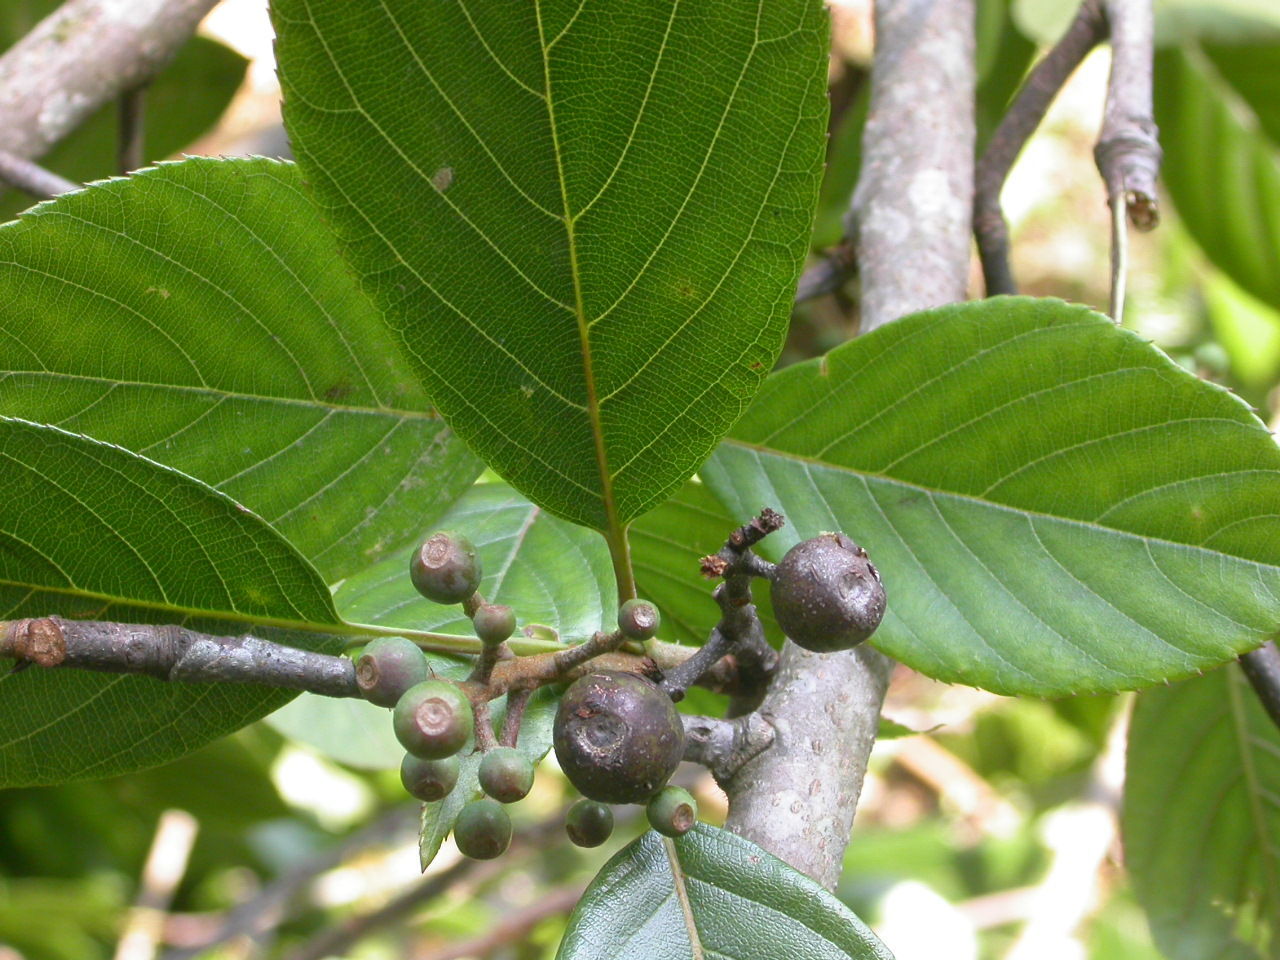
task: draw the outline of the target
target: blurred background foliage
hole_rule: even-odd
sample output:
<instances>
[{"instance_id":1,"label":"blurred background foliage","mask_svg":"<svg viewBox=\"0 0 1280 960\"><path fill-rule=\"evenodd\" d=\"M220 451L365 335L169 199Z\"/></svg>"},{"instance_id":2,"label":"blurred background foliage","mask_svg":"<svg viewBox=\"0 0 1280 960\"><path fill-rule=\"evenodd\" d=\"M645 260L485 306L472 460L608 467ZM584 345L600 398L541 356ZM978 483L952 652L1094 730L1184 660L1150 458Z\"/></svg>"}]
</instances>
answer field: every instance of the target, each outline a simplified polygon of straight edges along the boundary
<instances>
[{"instance_id":1,"label":"blurred background foliage","mask_svg":"<svg viewBox=\"0 0 1280 960\"><path fill-rule=\"evenodd\" d=\"M396 748L361 750L374 769L353 766L351 751L313 731L306 744L289 738L285 719L254 726L165 767L114 780L0 792L0 960L139 960L148 956L234 958L551 958L577 893L609 856L642 830L634 811L602 849L585 852L564 842L559 825L571 792L549 758L529 798L514 808L518 834L553 840L520 844L494 866L462 861L448 841L424 878L417 871L416 806L406 803L395 770L381 769L376 758L399 755ZM1012 699L935 683L901 668L895 674L838 895L874 926L901 960L1138 959L1160 957L1124 869L1118 829L1126 725L1134 695L1051 702ZM1158 0L1157 111L1166 157L1161 227L1132 239L1128 324L1188 368L1237 392L1274 426L1280 404L1280 10L1274 0ZM1014 270L1025 292L1106 307L1108 291L1107 208L1091 155L1102 111L1109 53L1102 47L1077 71L1013 171L1002 200L1012 228ZM153 84L149 98L147 155L284 153L264 1L226 0L207 19L200 38ZM834 0L829 163L814 233L814 254L840 241L842 216L856 180L872 43L869 0ZM985 142L1035 56L1057 37L1075 6L1055 0L978 0L979 140ZM847 290L799 305L783 363L822 353L857 333L856 279ZM114 115L107 110L46 160L58 172L81 181L112 174ZM54 6L53 0L16 0L0 9L0 49ZM723 799L707 776L686 768L677 778L698 792L705 820L723 819ZM170 898L145 865L168 846L176 875ZM366 724L361 736L390 737L385 718L371 708L348 722ZM163 814L188 813L189 857ZM169 901L160 912L135 909L153 894ZM25 203L11 193L0 197L1 217ZM983 289L975 262L971 294Z\"/></svg>"}]
</instances>

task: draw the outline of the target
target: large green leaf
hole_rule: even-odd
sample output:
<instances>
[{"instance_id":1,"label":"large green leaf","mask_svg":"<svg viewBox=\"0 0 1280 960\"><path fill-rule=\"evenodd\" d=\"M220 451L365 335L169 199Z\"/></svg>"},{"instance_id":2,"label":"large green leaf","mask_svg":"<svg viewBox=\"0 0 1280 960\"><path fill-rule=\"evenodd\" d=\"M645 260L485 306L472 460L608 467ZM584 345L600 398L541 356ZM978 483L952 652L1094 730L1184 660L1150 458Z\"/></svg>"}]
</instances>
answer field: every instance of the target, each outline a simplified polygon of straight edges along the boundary
<instances>
[{"instance_id":1,"label":"large green leaf","mask_svg":"<svg viewBox=\"0 0 1280 960\"><path fill-rule=\"evenodd\" d=\"M340 627L328 590L311 566L267 525L225 496L188 477L118 448L48 426L0 417L0 602L3 619L52 615L137 622L180 623L209 632L234 633L250 622L258 633L293 645L333 652L340 644L316 630ZM0 676L0 786L17 786L109 775L156 764L188 752L259 717L285 702L293 693L234 684L194 685L71 670L33 668Z\"/></svg>"},{"instance_id":2,"label":"large green leaf","mask_svg":"<svg viewBox=\"0 0 1280 960\"><path fill-rule=\"evenodd\" d=\"M1177 210L1193 237L1211 260L1245 290L1272 306L1280 307L1280 193L1280 143L1272 139L1227 80L1232 75L1215 70L1209 58L1194 52L1174 50L1156 54L1155 111L1164 150L1162 177ZM1270 62L1272 69L1280 56L1280 44L1241 57L1240 78L1251 77L1246 67L1259 58ZM1273 127L1280 124L1274 101L1269 103L1268 122ZM1258 94L1255 102L1264 103L1267 97Z\"/></svg>"},{"instance_id":3,"label":"large green leaf","mask_svg":"<svg viewBox=\"0 0 1280 960\"><path fill-rule=\"evenodd\" d=\"M149 82L144 92L144 162L159 161L176 154L214 126L244 79L247 62L242 56L220 43L197 35L180 49L171 63ZM42 165L79 184L117 174L118 106L113 101L105 105L39 160ZM6 0L0 19L0 51L24 36L35 24L60 6L60 0ZM4 191L0 193L0 220L9 219L33 201L18 191Z\"/></svg>"},{"instance_id":4,"label":"large green leaf","mask_svg":"<svg viewBox=\"0 0 1280 960\"><path fill-rule=\"evenodd\" d=\"M314 0L277 0L274 7L286 118L297 156L358 275L406 343L436 403L466 441L519 490L552 512L621 537L621 525L661 500L691 473L746 406L780 349L798 269L804 256L821 167L825 112L826 16L818 0L724 0L715 4L645 0L613 5L557 0L441 4L388 0L375 6Z\"/></svg>"},{"instance_id":5,"label":"large green leaf","mask_svg":"<svg viewBox=\"0 0 1280 960\"><path fill-rule=\"evenodd\" d=\"M692 960L699 957L752 960L892 960L888 950L852 912L818 884L750 842L727 831L701 824L675 842L649 831L614 856L595 878L572 914L556 960Z\"/></svg>"},{"instance_id":6,"label":"large green leaf","mask_svg":"<svg viewBox=\"0 0 1280 960\"><path fill-rule=\"evenodd\" d=\"M1169 688L1157 688L1140 694L1130 726L1123 824L1126 863L1139 901L1147 912L1156 942L1171 960L1240 960L1276 955L1280 921L1280 736L1238 668L1233 665Z\"/></svg>"},{"instance_id":7,"label":"large green leaf","mask_svg":"<svg viewBox=\"0 0 1280 960\"><path fill-rule=\"evenodd\" d=\"M840 528L866 546L883 576L889 607L874 644L929 676L1012 694L1056 695L1131 688L1188 676L1253 647L1275 633L1280 617L1280 453L1266 429L1236 397L1181 370L1158 350L1085 308L1048 300L1001 298L925 312L894 322L819 359L774 374L743 421L700 472L703 480L737 516L768 506L784 511L791 523L761 546L774 557L797 539Z\"/></svg>"},{"instance_id":8,"label":"large green leaf","mask_svg":"<svg viewBox=\"0 0 1280 960\"><path fill-rule=\"evenodd\" d=\"M454 499L477 475L480 464L435 414L387 331L334 252L332 236L303 192L295 167L267 160L200 159L166 165L57 199L0 230L0 413L53 424L133 449L211 484L266 518L332 580L366 565L401 545Z\"/></svg>"}]
</instances>

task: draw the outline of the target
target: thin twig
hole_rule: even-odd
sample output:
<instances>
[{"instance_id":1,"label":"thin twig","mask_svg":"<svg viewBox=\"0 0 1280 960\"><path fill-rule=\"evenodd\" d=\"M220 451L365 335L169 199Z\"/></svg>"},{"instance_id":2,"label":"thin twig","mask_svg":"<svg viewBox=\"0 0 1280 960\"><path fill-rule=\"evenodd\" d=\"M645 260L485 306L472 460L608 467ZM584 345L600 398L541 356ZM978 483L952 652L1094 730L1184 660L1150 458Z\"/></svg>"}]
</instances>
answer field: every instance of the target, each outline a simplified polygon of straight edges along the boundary
<instances>
[{"instance_id":1,"label":"thin twig","mask_svg":"<svg viewBox=\"0 0 1280 960\"><path fill-rule=\"evenodd\" d=\"M143 165L145 136L144 127L146 83L130 88L122 93L119 99L118 116L117 171L123 175L138 169Z\"/></svg>"},{"instance_id":2,"label":"thin twig","mask_svg":"<svg viewBox=\"0 0 1280 960\"><path fill-rule=\"evenodd\" d=\"M1274 723L1280 728L1280 651L1275 642L1271 641L1256 649L1241 656L1239 663L1264 708Z\"/></svg>"},{"instance_id":3,"label":"thin twig","mask_svg":"<svg viewBox=\"0 0 1280 960\"><path fill-rule=\"evenodd\" d=\"M500 745L508 747L517 747L520 727L529 701L533 693L533 689L514 690L507 694L507 706L499 739Z\"/></svg>"},{"instance_id":4,"label":"thin twig","mask_svg":"<svg viewBox=\"0 0 1280 960\"><path fill-rule=\"evenodd\" d=\"M826 251L822 257L805 270L799 279L794 302L799 303L840 290L856 273L857 265L855 243L847 239L840 244Z\"/></svg>"},{"instance_id":5,"label":"thin twig","mask_svg":"<svg viewBox=\"0 0 1280 960\"><path fill-rule=\"evenodd\" d=\"M1111 245L1110 252L1110 281L1109 314L1117 325L1122 325L1126 293L1128 261L1128 235L1126 221L1125 206L1123 202L1114 202L1110 202Z\"/></svg>"},{"instance_id":6,"label":"thin twig","mask_svg":"<svg viewBox=\"0 0 1280 960\"><path fill-rule=\"evenodd\" d=\"M178 884L185 873L198 828L196 819L185 811L170 809L161 814L142 874L140 888L135 904L130 910L114 956L115 960L152 960L165 925L166 914Z\"/></svg>"},{"instance_id":7,"label":"thin twig","mask_svg":"<svg viewBox=\"0 0 1280 960\"><path fill-rule=\"evenodd\" d=\"M79 185L30 161L0 149L0 181L5 182L29 195L42 200L81 189Z\"/></svg>"},{"instance_id":8,"label":"thin twig","mask_svg":"<svg viewBox=\"0 0 1280 960\"><path fill-rule=\"evenodd\" d=\"M712 773L718 783L725 784L731 782L741 767L771 745L776 735L775 728L758 713L752 712L731 720L702 716L681 714L685 735L684 759L704 766Z\"/></svg>"},{"instance_id":9,"label":"thin twig","mask_svg":"<svg viewBox=\"0 0 1280 960\"><path fill-rule=\"evenodd\" d=\"M520 909L510 912L500 919L490 932L474 938L449 944L439 948L414 954L412 960L462 960L466 958L485 958L501 949L521 943L538 924L550 917L571 912L582 894L584 886L574 885L540 893L535 901Z\"/></svg>"},{"instance_id":10,"label":"thin twig","mask_svg":"<svg viewBox=\"0 0 1280 960\"><path fill-rule=\"evenodd\" d=\"M1101 0L1083 0L1074 19L1058 42L1032 70L990 140L976 167L973 222L988 296L1017 293L1009 263L1009 234L1000 203L1000 193L1016 158L1045 115L1053 99L1083 59L1105 37L1106 23Z\"/></svg>"}]
</instances>

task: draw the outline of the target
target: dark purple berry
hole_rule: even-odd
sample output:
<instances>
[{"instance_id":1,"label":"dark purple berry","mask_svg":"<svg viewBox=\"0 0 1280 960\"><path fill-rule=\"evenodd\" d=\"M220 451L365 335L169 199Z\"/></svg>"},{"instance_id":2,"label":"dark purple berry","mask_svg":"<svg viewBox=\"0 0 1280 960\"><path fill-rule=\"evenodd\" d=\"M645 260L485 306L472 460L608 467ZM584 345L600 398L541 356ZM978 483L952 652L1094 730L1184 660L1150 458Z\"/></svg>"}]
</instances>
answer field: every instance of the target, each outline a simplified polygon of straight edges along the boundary
<instances>
[{"instance_id":1,"label":"dark purple berry","mask_svg":"<svg viewBox=\"0 0 1280 960\"><path fill-rule=\"evenodd\" d=\"M830 652L848 649L866 640L880 624L886 605L885 593L878 572L862 548L841 533L827 533L800 543L791 548L774 570L771 589L772 605L777 622L787 636L803 648L817 652Z\"/></svg>"},{"instance_id":2,"label":"dark purple berry","mask_svg":"<svg viewBox=\"0 0 1280 960\"><path fill-rule=\"evenodd\" d=\"M438 603L447 604L461 603L471 597L478 589L481 579L481 568L473 545L465 538L449 532L439 532L434 534L412 554L410 565L410 577L416 589L425 597Z\"/></svg>"},{"instance_id":3,"label":"dark purple berry","mask_svg":"<svg viewBox=\"0 0 1280 960\"><path fill-rule=\"evenodd\" d=\"M660 833L672 837L677 837L689 831L697 821L697 804L691 794L683 788L668 785L652 797L647 804L646 811L647 818L651 826Z\"/></svg>"},{"instance_id":4,"label":"dark purple berry","mask_svg":"<svg viewBox=\"0 0 1280 960\"><path fill-rule=\"evenodd\" d=\"M356 681L363 697L371 702L384 707L394 707L406 690L430 677L430 669L424 654L416 644L404 637L383 637L374 640L366 646L355 662Z\"/></svg>"},{"instance_id":5,"label":"dark purple berry","mask_svg":"<svg viewBox=\"0 0 1280 960\"><path fill-rule=\"evenodd\" d=\"M577 801L570 808L566 817L566 831L571 841L576 845L583 847L595 847L604 843L611 835L614 825L614 817L611 808L600 802L583 798Z\"/></svg>"},{"instance_id":6,"label":"dark purple berry","mask_svg":"<svg viewBox=\"0 0 1280 960\"><path fill-rule=\"evenodd\" d=\"M489 796L502 803L512 803L524 798L532 787L534 776L534 765L530 760L513 747L497 747L486 752L481 761L478 773L480 787Z\"/></svg>"},{"instance_id":7,"label":"dark purple berry","mask_svg":"<svg viewBox=\"0 0 1280 960\"><path fill-rule=\"evenodd\" d=\"M454 838L460 852L471 859L484 860L493 859L504 853L510 844L512 829L510 818L505 808L495 800L485 797L467 803L460 812L454 826Z\"/></svg>"},{"instance_id":8,"label":"dark purple berry","mask_svg":"<svg viewBox=\"0 0 1280 960\"><path fill-rule=\"evenodd\" d=\"M516 627L515 615L511 608L505 605L483 604L477 610L472 619L476 634L486 645L497 646L513 635Z\"/></svg>"},{"instance_id":9,"label":"dark purple berry","mask_svg":"<svg viewBox=\"0 0 1280 960\"><path fill-rule=\"evenodd\" d=\"M682 722L669 697L650 681L636 674L602 671L581 677L568 688L560 703L554 723L553 736L556 757L567 778L586 798L609 803L643 802L666 782L680 761L685 746Z\"/></svg>"},{"instance_id":10,"label":"dark purple berry","mask_svg":"<svg viewBox=\"0 0 1280 960\"><path fill-rule=\"evenodd\" d=\"M409 753L424 759L442 759L457 753L467 741L473 730L474 718L470 702L455 684L439 680L429 680L409 688L396 704L393 715L393 727L397 738Z\"/></svg>"},{"instance_id":11,"label":"dark purple berry","mask_svg":"<svg viewBox=\"0 0 1280 960\"><path fill-rule=\"evenodd\" d=\"M441 800L451 792L459 778L460 764L456 756L452 756L435 760L428 760L407 753L401 762L400 773L401 781L407 792L416 798L425 802L435 802Z\"/></svg>"},{"instance_id":12,"label":"dark purple berry","mask_svg":"<svg viewBox=\"0 0 1280 960\"><path fill-rule=\"evenodd\" d=\"M630 639L640 641L648 640L657 634L661 620L657 607L647 600L632 599L623 603L619 610L617 620L619 628L624 635Z\"/></svg>"}]
</instances>

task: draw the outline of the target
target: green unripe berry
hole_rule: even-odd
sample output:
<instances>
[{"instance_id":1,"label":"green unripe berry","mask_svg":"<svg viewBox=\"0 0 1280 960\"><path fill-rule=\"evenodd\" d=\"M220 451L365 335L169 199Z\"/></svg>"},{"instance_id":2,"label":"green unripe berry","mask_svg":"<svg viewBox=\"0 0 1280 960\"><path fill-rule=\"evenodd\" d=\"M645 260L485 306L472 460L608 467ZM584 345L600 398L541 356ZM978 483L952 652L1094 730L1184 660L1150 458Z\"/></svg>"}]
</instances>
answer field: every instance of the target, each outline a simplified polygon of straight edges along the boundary
<instances>
[{"instance_id":1,"label":"green unripe berry","mask_svg":"<svg viewBox=\"0 0 1280 960\"><path fill-rule=\"evenodd\" d=\"M651 826L661 834L671 837L678 837L689 831L697 821L697 804L691 794L683 788L668 785L652 797L647 804L646 811L647 818Z\"/></svg>"},{"instance_id":2,"label":"green unripe berry","mask_svg":"<svg viewBox=\"0 0 1280 960\"><path fill-rule=\"evenodd\" d=\"M407 753L401 762L400 773L401 781L407 792L416 798L425 802L435 802L443 799L452 791L459 777L460 765L458 758L453 756L435 760L428 760Z\"/></svg>"},{"instance_id":3,"label":"green unripe berry","mask_svg":"<svg viewBox=\"0 0 1280 960\"><path fill-rule=\"evenodd\" d=\"M879 625L885 611L886 598L879 574L863 549L843 534L829 533L802 542L791 548L774 570L771 587L771 598L776 619L785 634L801 647L816 652L830 652L848 649L866 640Z\"/></svg>"},{"instance_id":4,"label":"green unripe berry","mask_svg":"<svg viewBox=\"0 0 1280 960\"><path fill-rule=\"evenodd\" d=\"M493 859L501 855L509 846L512 834L512 825L506 809L495 800L485 797L470 802L463 807L454 825L454 838L460 852L471 859L484 860Z\"/></svg>"},{"instance_id":5,"label":"green unripe berry","mask_svg":"<svg viewBox=\"0 0 1280 960\"><path fill-rule=\"evenodd\" d=\"M630 639L640 641L648 640L656 635L660 626L661 618L657 607L647 600L632 599L623 603L619 610L617 620L619 628L624 635Z\"/></svg>"},{"instance_id":6,"label":"green unripe berry","mask_svg":"<svg viewBox=\"0 0 1280 960\"><path fill-rule=\"evenodd\" d=\"M413 552L410 563L410 577L416 589L426 598L441 604L461 603L473 595L478 589L481 579L481 568L474 546L465 538L449 532L437 532Z\"/></svg>"},{"instance_id":7,"label":"green unripe berry","mask_svg":"<svg viewBox=\"0 0 1280 960\"><path fill-rule=\"evenodd\" d=\"M566 817L566 831L571 841L576 845L583 847L595 847L604 843L611 835L614 825L614 816L609 806L594 800L580 799L570 807Z\"/></svg>"},{"instance_id":8,"label":"green unripe berry","mask_svg":"<svg viewBox=\"0 0 1280 960\"><path fill-rule=\"evenodd\" d=\"M534 764L516 749L511 747L497 747L484 754L478 772L479 785L487 795L502 803L513 803L525 797L531 789L534 778Z\"/></svg>"},{"instance_id":9,"label":"green unripe berry","mask_svg":"<svg viewBox=\"0 0 1280 960\"><path fill-rule=\"evenodd\" d=\"M428 679L430 670L426 657L418 646L405 637L383 637L374 640L367 645L355 662L356 681L363 697L378 706L393 707L409 688Z\"/></svg>"},{"instance_id":10,"label":"green unripe berry","mask_svg":"<svg viewBox=\"0 0 1280 960\"><path fill-rule=\"evenodd\" d=\"M453 755L464 746L473 731L474 717L470 702L456 685L440 680L429 680L409 688L396 704L393 715L393 726L396 737L408 752L423 759L442 759Z\"/></svg>"},{"instance_id":11,"label":"green unripe berry","mask_svg":"<svg viewBox=\"0 0 1280 960\"><path fill-rule=\"evenodd\" d=\"M516 621L514 613L508 605L483 604L477 610L472 619L475 632L482 642L490 646L497 646L513 635L516 628Z\"/></svg>"},{"instance_id":12,"label":"green unripe berry","mask_svg":"<svg viewBox=\"0 0 1280 960\"><path fill-rule=\"evenodd\" d=\"M609 803L641 803L667 782L682 758L685 740L682 722L670 698L648 679L635 674L612 671L602 671L581 677L570 686L561 699L553 727L555 756L567 778L586 798Z\"/></svg>"}]
</instances>

